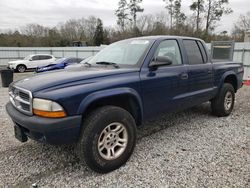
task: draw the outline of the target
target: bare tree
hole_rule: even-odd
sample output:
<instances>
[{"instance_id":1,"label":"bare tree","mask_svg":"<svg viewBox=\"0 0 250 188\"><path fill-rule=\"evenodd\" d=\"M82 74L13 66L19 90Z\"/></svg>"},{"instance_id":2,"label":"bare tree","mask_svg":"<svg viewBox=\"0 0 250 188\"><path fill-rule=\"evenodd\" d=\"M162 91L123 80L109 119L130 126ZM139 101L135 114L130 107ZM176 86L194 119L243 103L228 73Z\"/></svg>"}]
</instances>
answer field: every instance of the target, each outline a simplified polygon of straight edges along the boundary
<instances>
[{"instance_id":1,"label":"bare tree","mask_svg":"<svg viewBox=\"0 0 250 188\"><path fill-rule=\"evenodd\" d=\"M236 23L235 22L232 30L232 35L235 41L241 41L241 43L244 39L245 33L246 31L250 31L250 11L248 12L244 15L240 15Z\"/></svg>"},{"instance_id":2,"label":"bare tree","mask_svg":"<svg viewBox=\"0 0 250 188\"><path fill-rule=\"evenodd\" d=\"M137 26L140 32L144 35L165 34L167 34L168 30L168 27L166 26L167 20L166 14L165 14L162 12L155 15L149 14L140 16L137 21Z\"/></svg>"},{"instance_id":3,"label":"bare tree","mask_svg":"<svg viewBox=\"0 0 250 188\"><path fill-rule=\"evenodd\" d=\"M29 36L43 37L48 35L48 32L49 28L38 24L27 24L27 25L21 28L21 33Z\"/></svg>"},{"instance_id":4,"label":"bare tree","mask_svg":"<svg viewBox=\"0 0 250 188\"><path fill-rule=\"evenodd\" d=\"M248 12L244 15L240 15L240 16L237 23L240 28L245 31L249 31L250 29L250 11Z\"/></svg>"}]
</instances>

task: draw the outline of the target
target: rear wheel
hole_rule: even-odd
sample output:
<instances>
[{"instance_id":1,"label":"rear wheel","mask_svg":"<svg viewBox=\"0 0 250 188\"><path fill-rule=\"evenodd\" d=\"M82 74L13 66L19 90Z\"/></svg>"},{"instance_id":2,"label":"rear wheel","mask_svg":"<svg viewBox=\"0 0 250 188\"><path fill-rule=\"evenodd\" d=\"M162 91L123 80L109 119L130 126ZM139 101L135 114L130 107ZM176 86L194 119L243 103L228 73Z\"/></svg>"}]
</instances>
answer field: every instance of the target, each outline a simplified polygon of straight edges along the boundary
<instances>
[{"instance_id":1,"label":"rear wheel","mask_svg":"<svg viewBox=\"0 0 250 188\"><path fill-rule=\"evenodd\" d=\"M235 98L235 91L232 85L228 83L224 83L220 91L216 97L211 101L211 106L213 114L214 114L220 117L223 116L228 116L231 112L233 110Z\"/></svg>"},{"instance_id":2,"label":"rear wheel","mask_svg":"<svg viewBox=\"0 0 250 188\"><path fill-rule=\"evenodd\" d=\"M18 72L22 73L26 71L26 66L24 65L18 65L16 69Z\"/></svg>"},{"instance_id":3,"label":"rear wheel","mask_svg":"<svg viewBox=\"0 0 250 188\"><path fill-rule=\"evenodd\" d=\"M88 166L93 170L100 173L106 173L116 169L123 165L128 160L132 153L136 142L136 128L135 121L129 112L119 107L113 106L106 106L98 109L92 112L86 120L83 125L83 129L80 138L78 142L77 152L80 159L85 161Z\"/></svg>"}]
</instances>

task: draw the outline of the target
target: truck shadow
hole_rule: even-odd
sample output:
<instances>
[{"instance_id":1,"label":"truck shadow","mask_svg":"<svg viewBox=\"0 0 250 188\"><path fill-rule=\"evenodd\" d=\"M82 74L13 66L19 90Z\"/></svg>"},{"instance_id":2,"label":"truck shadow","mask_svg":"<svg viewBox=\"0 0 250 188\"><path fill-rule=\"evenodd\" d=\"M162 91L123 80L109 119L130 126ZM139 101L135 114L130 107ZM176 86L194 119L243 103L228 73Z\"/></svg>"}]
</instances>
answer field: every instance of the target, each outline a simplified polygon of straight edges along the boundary
<instances>
[{"instance_id":1,"label":"truck shadow","mask_svg":"<svg viewBox=\"0 0 250 188\"><path fill-rule=\"evenodd\" d=\"M144 137L149 136L156 133L173 126L180 128L183 128L178 126L181 124L185 122L185 124L188 122L195 122L195 118L199 117L204 116L204 118L212 118L214 117L211 112L210 103L208 102L203 104L202 104L185 110L180 112L163 114L156 117L156 118L147 121L142 125L144 126L139 127L138 134L138 138L139 140L143 138ZM187 127L182 127L186 130L190 128Z\"/></svg>"}]
</instances>

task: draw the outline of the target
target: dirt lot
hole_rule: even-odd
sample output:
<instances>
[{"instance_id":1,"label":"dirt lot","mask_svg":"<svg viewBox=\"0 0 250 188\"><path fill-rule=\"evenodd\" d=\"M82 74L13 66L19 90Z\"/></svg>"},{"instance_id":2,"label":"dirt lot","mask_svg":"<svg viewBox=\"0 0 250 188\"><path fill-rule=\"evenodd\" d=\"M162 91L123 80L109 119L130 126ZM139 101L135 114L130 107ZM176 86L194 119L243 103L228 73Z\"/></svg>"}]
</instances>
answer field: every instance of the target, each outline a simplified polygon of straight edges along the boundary
<instances>
[{"instance_id":1,"label":"dirt lot","mask_svg":"<svg viewBox=\"0 0 250 188\"><path fill-rule=\"evenodd\" d=\"M182 112L164 115L144 124L146 125L138 130L139 137L135 151L131 158L126 165L115 171L108 174L103 175L95 173L88 169L84 164L80 164L74 154L74 146L58 146L44 145L31 140L23 144L17 141L13 135L13 124L7 115L4 106L8 100L8 89L0 87L0 94L0 187L31 187L34 182L39 187L163 187L250 187L250 87L243 87L236 95L236 103L233 113L228 117L219 118L212 116L210 111L209 102ZM33 73L28 73L24 74L15 74L15 79L19 79L27 76Z\"/></svg>"}]
</instances>

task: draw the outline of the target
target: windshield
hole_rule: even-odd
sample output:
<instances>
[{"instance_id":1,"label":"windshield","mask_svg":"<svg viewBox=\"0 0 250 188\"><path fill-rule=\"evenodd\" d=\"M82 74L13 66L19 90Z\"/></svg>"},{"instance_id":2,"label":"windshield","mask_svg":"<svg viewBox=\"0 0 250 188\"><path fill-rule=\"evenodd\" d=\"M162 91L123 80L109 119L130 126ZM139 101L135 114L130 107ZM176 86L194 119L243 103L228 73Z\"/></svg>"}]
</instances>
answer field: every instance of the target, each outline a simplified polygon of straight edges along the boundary
<instances>
[{"instance_id":1,"label":"windshield","mask_svg":"<svg viewBox=\"0 0 250 188\"><path fill-rule=\"evenodd\" d=\"M54 63L54 64L58 64L63 62L66 58L59 58L61 59L57 59Z\"/></svg>"},{"instance_id":2,"label":"windshield","mask_svg":"<svg viewBox=\"0 0 250 188\"><path fill-rule=\"evenodd\" d=\"M86 58L79 63L83 64L90 61L93 57L94 56L90 56Z\"/></svg>"},{"instance_id":3,"label":"windshield","mask_svg":"<svg viewBox=\"0 0 250 188\"><path fill-rule=\"evenodd\" d=\"M120 41L112 44L105 48L93 57L88 63L93 64L99 63L102 62L114 63L120 65L136 65L142 56L148 48L151 42L150 40L136 39L130 39L128 40Z\"/></svg>"},{"instance_id":4,"label":"windshield","mask_svg":"<svg viewBox=\"0 0 250 188\"><path fill-rule=\"evenodd\" d=\"M27 56L23 59L25 60L27 60L31 59L31 55Z\"/></svg>"}]
</instances>

